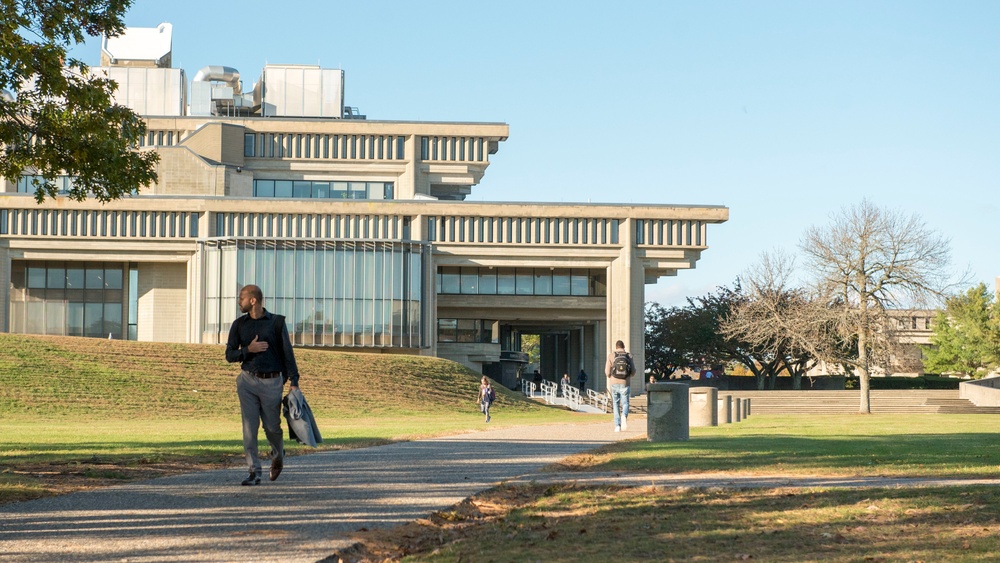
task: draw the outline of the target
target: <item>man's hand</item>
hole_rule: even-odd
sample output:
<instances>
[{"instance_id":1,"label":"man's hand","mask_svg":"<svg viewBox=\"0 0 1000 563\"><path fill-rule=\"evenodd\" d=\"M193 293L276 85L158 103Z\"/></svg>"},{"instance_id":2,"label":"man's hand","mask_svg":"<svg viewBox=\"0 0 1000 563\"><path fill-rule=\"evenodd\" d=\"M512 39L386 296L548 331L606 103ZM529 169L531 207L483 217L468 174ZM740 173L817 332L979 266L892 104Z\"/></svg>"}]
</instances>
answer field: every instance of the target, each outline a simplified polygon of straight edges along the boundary
<instances>
[{"instance_id":1,"label":"man's hand","mask_svg":"<svg viewBox=\"0 0 1000 563\"><path fill-rule=\"evenodd\" d=\"M255 336L254 340L247 346L247 350L252 353L259 353L267 350L269 346L266 341L258 341L259 336Z\"/></svg>"}]
</instances>

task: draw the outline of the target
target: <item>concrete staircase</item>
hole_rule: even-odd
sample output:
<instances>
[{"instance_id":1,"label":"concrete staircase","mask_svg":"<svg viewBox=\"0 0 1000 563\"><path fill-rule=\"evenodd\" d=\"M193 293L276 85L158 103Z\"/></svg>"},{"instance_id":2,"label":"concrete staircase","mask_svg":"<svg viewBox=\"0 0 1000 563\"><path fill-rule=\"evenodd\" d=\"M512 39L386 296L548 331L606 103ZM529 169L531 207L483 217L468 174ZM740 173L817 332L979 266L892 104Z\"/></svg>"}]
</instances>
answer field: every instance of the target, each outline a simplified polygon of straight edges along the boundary
<instances>
[{"instance_id":1,"label":"concrete staircase","mask_svg":"<svg viewBox=\"0 0 1000 563\"><path fill-rule=\"evenodd\" d=\"M841 391L720 391L720 395L727 394L751 399L751 415L770 414L855 414L859 412L860 396L857 390ZM870 396L872 413L975 414L1000 414L1000 407L978 407L966 399L960 399L958 390L872 390Z\"/></svg>"}]
</instances>

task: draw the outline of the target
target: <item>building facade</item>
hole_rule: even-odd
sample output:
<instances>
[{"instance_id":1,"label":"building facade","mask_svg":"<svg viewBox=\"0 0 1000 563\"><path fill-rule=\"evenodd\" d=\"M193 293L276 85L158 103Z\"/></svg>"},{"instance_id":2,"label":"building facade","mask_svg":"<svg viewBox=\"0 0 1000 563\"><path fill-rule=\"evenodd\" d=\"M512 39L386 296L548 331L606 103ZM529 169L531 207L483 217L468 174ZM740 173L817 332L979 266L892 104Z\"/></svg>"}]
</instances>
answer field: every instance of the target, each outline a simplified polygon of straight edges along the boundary
<instances>
[{"instance_id":1,"label":"building facade","mask_svg":"<svg viewBox=\"0 0 1000 563\"><path fill-rule=\"evenodd\" d=\"M615 340L624 340L642 368L644 285L693 267L708 246L708 226L728 220L728 208L717 206L508 203L465 202L509 133L504 123L457 123L367 120L343 105L343 71L307 66L267 66L253 90L244 93L238 72L228 67L205 67L188 86L183 70L170 67L169 23L152 30L133 30L103 45L101 69L119 82L118 101L143 114L149 130L139 149L159 152L158 182L130 197L104 204L58 197L37 205L31 174L0 183L0 286L6 289L0 309L0 328L9 332L197 343L224 343L230 322L237 316L236 295L242 284L261 285L267 309L286 315L295 345L389 353L422 354L451 358L512 386L526 358L520 351L521 334L541 334L543 371L551 378L585 369L599 389L605 354Z\"/></svg>"}]
</instances>

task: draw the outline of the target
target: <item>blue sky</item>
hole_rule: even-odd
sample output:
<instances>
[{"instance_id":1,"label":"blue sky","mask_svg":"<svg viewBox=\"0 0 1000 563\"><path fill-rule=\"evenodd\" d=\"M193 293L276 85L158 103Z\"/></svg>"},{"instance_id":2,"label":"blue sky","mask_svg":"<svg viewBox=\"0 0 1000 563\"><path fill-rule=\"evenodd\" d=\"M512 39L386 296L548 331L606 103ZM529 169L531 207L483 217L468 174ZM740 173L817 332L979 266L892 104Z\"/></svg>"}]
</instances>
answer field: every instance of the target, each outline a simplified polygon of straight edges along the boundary
<instances>
[{"instance_id":1,"label":"blue sky","mask_svg":"<svg viewBox=\"0 0 1000 563\"><path fill-rule=\"evenodd\" d=\"M832 212L866 197L881 206L921 216L929 227L950 238L956 270L970 269L972 281L992 283L1000 273L1000 33L1000 1L924 2L735 2L509 2L427 1L236 3L137 0L126 19L129 26L152 27L163 21L173 23L173 62L191 77L205 65L237 67L248 91L265 63L315 64L345 70L345 104L356 106L371 119L506 122L511 131L471 199L483 201L531 201L725 205L730 208L730 222L709 228L709 246L696 268L647 287L647 299L671 305L731 283L762 251L778 248L794 253L806 228L827 223ZM72 53L90 64L99 63L99 41L95 39Z\"/></svg>"}]
</instances>

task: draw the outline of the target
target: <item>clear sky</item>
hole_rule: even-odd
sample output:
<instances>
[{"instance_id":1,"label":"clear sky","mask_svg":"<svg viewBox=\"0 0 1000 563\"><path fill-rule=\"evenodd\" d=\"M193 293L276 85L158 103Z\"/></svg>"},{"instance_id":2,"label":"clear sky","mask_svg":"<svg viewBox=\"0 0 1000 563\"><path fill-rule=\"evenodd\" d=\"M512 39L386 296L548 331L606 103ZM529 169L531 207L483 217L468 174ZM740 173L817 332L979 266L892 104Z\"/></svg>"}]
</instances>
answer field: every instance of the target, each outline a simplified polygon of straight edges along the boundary
<instances>
[{"instance_id":1,"label":"clear sky","mask_svg":"<svg viewBox=\"0 0 1000 563\"><path fill-rule=\"evenodd\" d=\"M778 248L794 253L806 228L827 223L832 212L866 197L881 206L921 216L928 226L950 238L956 270L970 268L972 281L992 284L1000 269L1000 1L735 1L561 2L379 1L210 2L137 0L125 21L129 26L152 27L163 21L173 23L173 62L191 77L205 65L225 65L240 70L248 91L265 63L315 64L345 70L345 102L373 119L506 122L511 132L470 199L481 201L530 201L724 205L730 208L730 222L709 227L709 246L695 269L647 286L647 299L671 305L731 283L762 251ZM72 53L92 65L99 64L99 41L95 39Z\"/></svg>"}]
</instances>

